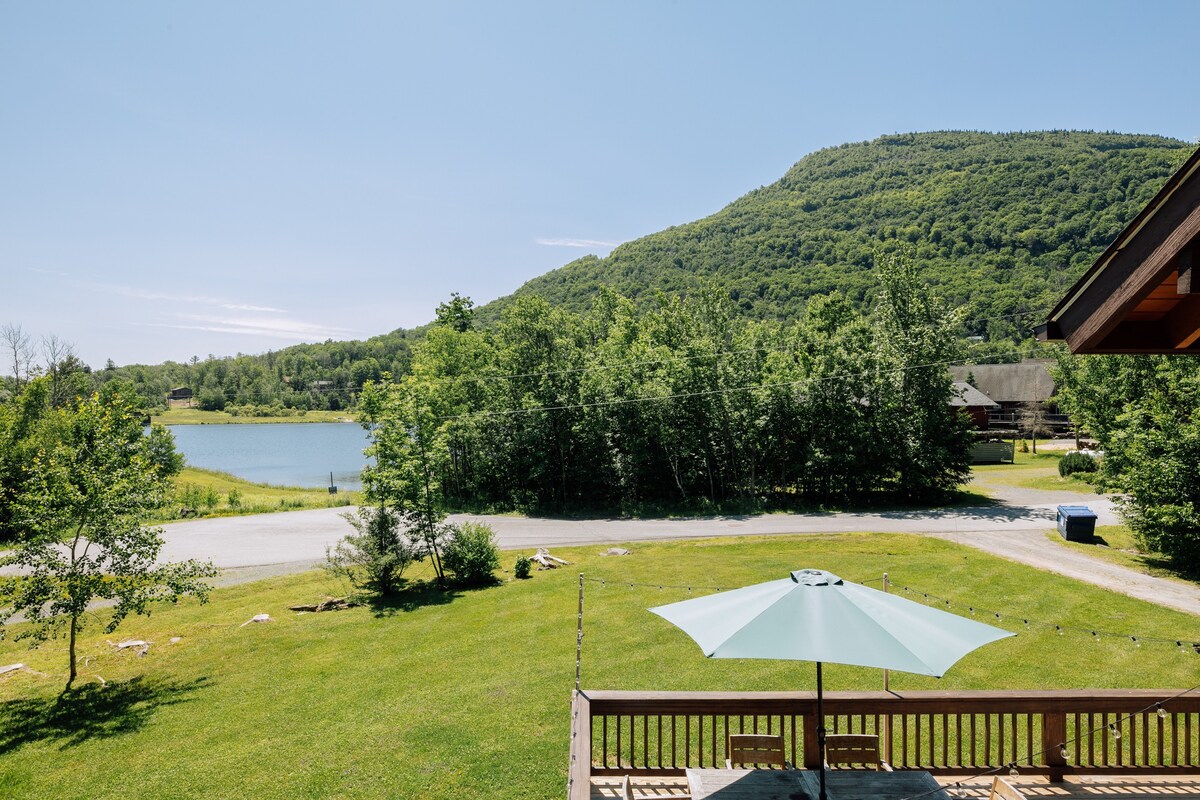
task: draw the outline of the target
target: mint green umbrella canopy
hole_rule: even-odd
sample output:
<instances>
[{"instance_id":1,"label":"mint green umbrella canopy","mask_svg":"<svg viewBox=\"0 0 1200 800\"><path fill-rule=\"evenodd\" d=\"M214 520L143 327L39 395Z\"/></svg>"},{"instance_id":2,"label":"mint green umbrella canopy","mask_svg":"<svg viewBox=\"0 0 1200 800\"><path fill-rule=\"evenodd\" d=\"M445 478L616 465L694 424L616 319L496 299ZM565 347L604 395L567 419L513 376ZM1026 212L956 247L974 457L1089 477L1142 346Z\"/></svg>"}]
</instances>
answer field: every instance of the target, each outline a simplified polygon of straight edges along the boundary
<instances>
[{"instance_id":1,"label":"mint green umbrella canopy","mask_svg":"<svg viewBox=\"0 0 1200 800\"><path fill-rule=\"evenodd\" d=\"M708 657L805 660L891 669L941 677L950 666L978 647L1009 636L1013 633L839 578L822 570L807 569L791 572L791 577L649 609L691 635Z\"/></svg>"},{"instance_id":2,"label":"mint green umbrella canopy","mask_svg":"<svg viewBox=\"0 0 1200 800\"><path fill-rule=\"evenodd\" d=\"M819 799L827 799L824 763L825 737L821 664L825 662L892 669L940 677L952 665L977 647L1016 634L847 581L822 570L807 569L791 572L791 577L649 609L691 635L708 657L802 660L817 662L817 741L822 758Z\"/></svg>"}]
</instances>

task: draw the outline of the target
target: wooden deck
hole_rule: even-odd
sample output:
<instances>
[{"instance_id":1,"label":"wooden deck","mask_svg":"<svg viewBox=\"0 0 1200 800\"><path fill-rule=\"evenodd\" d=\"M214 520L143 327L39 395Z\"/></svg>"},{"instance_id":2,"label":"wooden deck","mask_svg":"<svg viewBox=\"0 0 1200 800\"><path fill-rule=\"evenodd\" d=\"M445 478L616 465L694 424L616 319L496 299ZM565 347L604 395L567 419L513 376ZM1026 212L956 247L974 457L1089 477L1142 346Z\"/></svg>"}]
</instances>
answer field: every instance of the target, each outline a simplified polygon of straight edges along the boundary
<instances>
[{"instance_id":1,"label":"wooden deck","mask_svg":"<svg viewBox=\"0 0 1200 800\"><path fill-rule=\"evenodd\" d=\"M1200 798L1200 776L1140 775L1104 776L1068 776L1061 782L1053 783L1041 776L1022 776L1014 777L1004 774L1005 778L1029 798L1053 798L1057 800L1119 800L1124 797L1139 800L1178 800L1185 797ZM636 797L669 798L687 793L687 783L683 777L635 777L631 779ZM620 778L598 777L592 779L590 797L594 800L608 800L619 796ZM959 785L958 794L962 799L987 798L992 783L990 778L963 780ZM954 786L954 776L934 776L944 786Z\"/></svg>"}]
</instances>

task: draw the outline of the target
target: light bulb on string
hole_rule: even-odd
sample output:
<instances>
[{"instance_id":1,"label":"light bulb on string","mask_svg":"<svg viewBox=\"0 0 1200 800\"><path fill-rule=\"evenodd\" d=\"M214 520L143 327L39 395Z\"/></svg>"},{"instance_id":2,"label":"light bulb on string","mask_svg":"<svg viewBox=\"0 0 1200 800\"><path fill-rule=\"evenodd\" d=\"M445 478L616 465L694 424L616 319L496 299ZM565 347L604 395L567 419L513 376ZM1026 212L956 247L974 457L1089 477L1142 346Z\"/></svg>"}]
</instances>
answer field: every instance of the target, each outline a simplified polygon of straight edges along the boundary
<instances>
[{"instance_id":1,"label":"light bulb on string","mask_svg":"<svg viewBox=\"0 0 1200 800\"><path fill-rule=\"evenodd\" d=\"M1059 752L1062 759L1065 761L1069 759L1069 753L1065 743L1060 744L1060 748Z\"/></svg>"},{"instance_id":2,"label":"light bulb on string","mask_svg":"<svg viewBox=\"0 0 1200 800\"><path fill-rule=\"evenodd\" d=\"M1115 740L1119 740L1122 736L1121 732L1115 723L1109 724L1109 731L1112 736Z\"/></svg>"},{"instance_id":3,"label":"light bulb on string","mask_svg":"<svg viewBox=\"0 0 1200 800\"><path fill-rule=\"evenodd\" d=\"M1015 762L1009 764L1009 775L1015 777L1019 776L1020 774Z\"/></svg>"},{"instance_id":4,"label":"light bulb on string","mask_svg":"<svg viewBox=\"0 0 1200 800\"><path fill-rule=\"evenodd\" d=\"M1140 642L1136 636L1132 636L1130 637L1133 642L1135 646L1135 647L1140 648Z\"/></svg>"},{"instance_id":5,"label":"light bulb on string","mask_svg":"<svg viewBox=\"0 0 1200 800\"><path fill-rule=\"evenodd\" d=\"M1168 715L1167 711L1160 703L1156 703L1156 712L1157 716L1161 719L1166 719Z\"/></svg>"},{"instance_id":6,"label":"light bulb on string","mask_svg":"<svg viewBox=\"0 0 1200 800\"><path fill-rule=\"evenodd\" d=\"M1055 625L1055 627L1056 631L1059 636L1063 636L1064 634L1063 630L1062 630L1061 626L1057 625Z\"/></svg>"}]
</instances>

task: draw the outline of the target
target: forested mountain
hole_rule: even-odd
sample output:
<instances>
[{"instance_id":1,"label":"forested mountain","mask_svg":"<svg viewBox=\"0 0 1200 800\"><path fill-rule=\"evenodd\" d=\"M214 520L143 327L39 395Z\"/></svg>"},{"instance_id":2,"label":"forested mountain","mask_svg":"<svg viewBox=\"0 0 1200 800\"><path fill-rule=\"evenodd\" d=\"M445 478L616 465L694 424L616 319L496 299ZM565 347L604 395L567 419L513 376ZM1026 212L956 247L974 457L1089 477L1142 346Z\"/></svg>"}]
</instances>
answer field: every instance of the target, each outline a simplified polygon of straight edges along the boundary
<instances>
[{"instance_id":1,"label":"forested mountain","mask_svg":"<svg viewBox=\"0 0 1200 800\"><path fill-rule=\"evenodd\" d=\"M1048 309L1154 194L1193 149L1186 142L1154 136L1062 131L999 134L950 131L895 135L818 151L802 159L778 182L752 191L713 215L623 244L605 258L585 257L526 283L512 296L480 309L482 319L492 318L515 297L534 294L576 311L589 307L599 285L608 285L648 307L655 291L688 292L707 280L728 291L743 313L757 319L796 320L807 297L837 290L861 304L876 281L871 274L875 253L902 250L916 261L922 277L948 300L969 306L969 334L1007 340L1023 338Z\"/></svg>"},{"instance_id":2,"label":"forested mountain","mask_svg":"<svg viewBox=\"0 0 1200 800\"><path fill-rule=\"evenodd\" d=\"M806 299L838 290L859 307L869 300L876 254L902 252L947 301L966 307L966 334L984 338L976 353L1010 351L1120 230L1142 208L1192 150L1188 143L1157 136L1056 131L1023 133L939 132L895 135L818 151L803 158L778 182L752 191L713 215L623 244L605 258L585 257L526 283L510 296L476 309L477 322L488 328L520 297L538 296L563 309L580 313L591 308L601 286L611 287L644 311L656 307L656 294L691 294L703 286L727 293L739 314L752 319L790 323L802 318ZM194 363L104 368L96 376L133 379L146 398L161 405L168 389L186 385L209 405L278 405L294 408L343 408L353 403L361 384L386 372L401 376L409 369L411 345L425 333L399 330L363 341L299 345L261 355L211 358Z\"/></svg>"}]
</instances>

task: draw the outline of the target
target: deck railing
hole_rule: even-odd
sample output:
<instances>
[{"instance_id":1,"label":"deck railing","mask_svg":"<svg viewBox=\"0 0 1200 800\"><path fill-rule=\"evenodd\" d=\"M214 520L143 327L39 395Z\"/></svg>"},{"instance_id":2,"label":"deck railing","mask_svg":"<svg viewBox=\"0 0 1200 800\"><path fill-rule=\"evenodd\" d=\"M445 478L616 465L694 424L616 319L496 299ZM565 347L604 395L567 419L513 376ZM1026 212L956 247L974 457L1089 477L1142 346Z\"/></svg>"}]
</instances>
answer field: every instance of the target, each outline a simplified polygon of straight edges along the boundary
<instances>
[{"instance_id":1,"label":"deck railing","mask_svg":"<svg viewBox=\"0 0 1200 800\"><path fill-rule=\"evenodd\" d=\"M1067 774L1135 772L1200 773L1200 694L1180 695L1182 690L1108 690L863 693L834 692L824 695L826 731L879 734L884 759L896 769L920 769L943 775L970 775L1012 765L1024 773L1048 775L1054 781ZM590 776L682 774L686 768L724 766L726 741L730 733L782 733L792 764L818 768L816 699L813 693L711 693L588 691L577 693L573 703L571 798L586 798Z\"/></svg>"}]
</instances>

